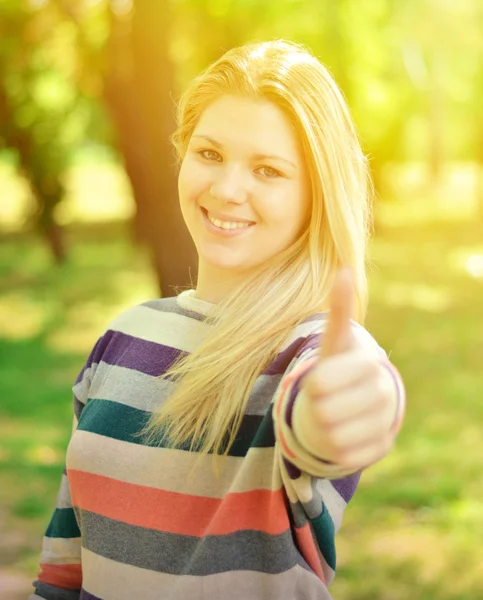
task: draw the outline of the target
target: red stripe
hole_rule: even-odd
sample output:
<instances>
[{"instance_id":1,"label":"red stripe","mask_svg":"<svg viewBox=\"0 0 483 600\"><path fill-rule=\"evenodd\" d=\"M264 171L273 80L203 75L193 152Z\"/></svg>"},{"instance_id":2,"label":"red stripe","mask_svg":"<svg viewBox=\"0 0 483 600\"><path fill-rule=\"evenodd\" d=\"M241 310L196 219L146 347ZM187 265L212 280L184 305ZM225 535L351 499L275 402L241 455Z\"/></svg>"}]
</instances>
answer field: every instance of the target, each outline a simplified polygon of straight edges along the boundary
<instances>
[{"instance_id":1,"label":"red stripe","mask_svg":"<svg viewBox=\"0 0 483 600\"><path fill-rule=\"evenodd\" d=\"M289 458L296 459L297 457L290 449L287 444L285 438L281 429L279 425L278 427L278 435L279 441L283 449L285 456L286 454Z\"/></svg>"},{"instance_id":2,"label":"red stripe","mask_svg":"<svg viewBox=\"0 0 483 600\"><path fill-rule=\"evenodd\" d=\"M77 590L81 588L82 584L82 569L80 564L67 564L57 565L41 563L40 566L42 570L38 575L38 580L43 583L64 589L73 590Z\"/></svg>"},{"instance_id":3,"label":"red stripe","mask_svg":"<svg viewBox=\"0 0 483 600\"><path fill-rule=\"evenodd\" d=\"M297 539L300 549L306 561L320 579L325 583L325 578L312 534L309 524L308 522L302 527L298 528L294 528L295 535Z\"/></svg>"},{"instance_id":4,"label":"red stripe","mask_svg":"<svg viewBox=\"0 0 483 600\"><path fill-rule=\"evenodd\" d=\"M204 535L222 535L246 529L261 531L273 535L284 533L290 527L283 495L283 488L276 491L258 490L240 493L230 493L222 499L182 494L129 483L77 470L69 470L68 474L71 487L73 503L80 508L119 521L146 528L173 533L200 537Z\"/></svg>"}]
</instances>

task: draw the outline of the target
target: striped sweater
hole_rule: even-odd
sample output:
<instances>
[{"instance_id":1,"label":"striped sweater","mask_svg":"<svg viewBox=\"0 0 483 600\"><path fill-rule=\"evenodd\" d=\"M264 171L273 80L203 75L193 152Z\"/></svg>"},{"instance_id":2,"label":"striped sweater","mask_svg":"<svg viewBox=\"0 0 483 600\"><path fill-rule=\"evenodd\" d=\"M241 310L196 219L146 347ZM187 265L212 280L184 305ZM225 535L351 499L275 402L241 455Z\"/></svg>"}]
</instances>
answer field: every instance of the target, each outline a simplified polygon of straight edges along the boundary
<instances>
[{"instance_id":1,"label":"striped sweater","mask_svg":"<svg viewBox=\"0 0 483 600\"><path fill-rule=\"evenodd\" d=\"M145 444L138 434L149 415L171 394L174 382L159 378L181 353L191 353L211 327L206 318L210 305L193 297L190 291L176 297L154 300L128 310L115 319L95 345L74 386L74 430L67 450L66 463L55 510L44 538L40 571L31 600L205 600L247 599L282 600L319 600L331 598L327 588L334 576L336 561L334 538L346 506L355 491L360 473L348 473L307 453L297 441L291 426L291 411L298 396L304 372L317 350L326 315L322 312L307 319L292 331L274 362L256 379L237 437L218 477L213 471L211 457L196 462L196 452ZM354 325L358 335L370 346L377 345L364 328Z\"/></svg>"}]
</instances>

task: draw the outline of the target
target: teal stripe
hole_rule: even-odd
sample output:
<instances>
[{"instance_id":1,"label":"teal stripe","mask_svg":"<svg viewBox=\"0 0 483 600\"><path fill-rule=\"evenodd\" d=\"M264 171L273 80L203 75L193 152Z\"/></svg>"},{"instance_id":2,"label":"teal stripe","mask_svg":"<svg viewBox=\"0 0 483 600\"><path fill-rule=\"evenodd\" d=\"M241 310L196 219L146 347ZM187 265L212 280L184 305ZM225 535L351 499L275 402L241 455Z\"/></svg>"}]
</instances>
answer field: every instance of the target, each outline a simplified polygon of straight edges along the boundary
<instances>
[{"instance_id":1,"label":"teal stripe","mask_svg":"<svg viewBox=\"0 0 483 600\"><path fill-rule=\"evenodd\" d=\"M74 510L71 508L62 508L60 509L55 509L45 535L52 538L77 538L81 536Z\"/></svg>"},{"instance_id":2,"label":"teal stripe","mask_svg":"<svg viewBox=\"0 0 483 600\"><path fill-rule=\"evenodd\" d=\"M334 524L327 510L324 505L321 515L314 519L310 519L310 522L313 528L318 545L328 565L335 571L336 567L335 531Z\"/></svg>"},{"instance_id":3,"label":"teal stripe","mask_svg":"<svg viewBox=\"0 0 483 600\"><path fill-rule=\"evenodd\" d=\"M163 440L147 443L140 433L149 418L151 413L124 404L109 400L97 399L89 399L81 415L78 426L79 430L87 431L118 440L140 445L157 446L163 448L169 445ZM250 447L270 447L274 446L273 425L270 406L265 417L245 415L243 419L237 439L229 451L229 456L245 456ZM185 443L180 449L189 450L189 444Z\"/></svg>"}]
</instances>

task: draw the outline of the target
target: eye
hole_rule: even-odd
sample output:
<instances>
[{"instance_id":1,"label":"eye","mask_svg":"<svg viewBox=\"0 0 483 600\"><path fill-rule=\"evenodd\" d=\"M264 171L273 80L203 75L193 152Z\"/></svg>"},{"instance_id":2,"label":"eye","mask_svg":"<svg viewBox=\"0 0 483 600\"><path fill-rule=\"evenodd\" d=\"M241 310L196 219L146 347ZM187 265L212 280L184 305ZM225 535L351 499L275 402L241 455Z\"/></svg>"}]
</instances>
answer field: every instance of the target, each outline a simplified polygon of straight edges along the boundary
<instances>
[{"instance_id":1,"label":"eye","mask_svg":"<svg viewBox=\"0 0 483 600\"><path fill-rule=\"evenodd\" d=\"M209 161L215 161L220 162L223 160L222 159L221 155L217 152L213 150L209 149L203 149L198 152L203 158Z\"/></svg>"},{"instance_id":2,"label":"eye","mask_svg":"<svg viewBox=\"0 0 483 600\"><path fill-rule=\"evenodd\" d=\"M263 166L258 169L257 172L266 178L270 178L283 177L282 173L275 169L271 167L267 166Z\"/></svg>"}]
</instances>

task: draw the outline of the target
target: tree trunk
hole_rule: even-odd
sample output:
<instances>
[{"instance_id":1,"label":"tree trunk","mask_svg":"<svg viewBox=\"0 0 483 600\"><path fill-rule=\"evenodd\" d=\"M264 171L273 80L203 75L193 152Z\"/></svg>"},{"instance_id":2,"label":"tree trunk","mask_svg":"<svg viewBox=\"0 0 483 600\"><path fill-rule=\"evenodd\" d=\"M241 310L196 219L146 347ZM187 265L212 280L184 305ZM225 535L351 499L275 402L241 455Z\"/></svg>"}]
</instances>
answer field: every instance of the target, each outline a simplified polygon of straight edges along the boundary
<instances>
[{"instance_id":1,"label":"tree trunk","mask_svg":"<svg viewBox=\"0 0 483 600\"><path fill-rule=\"evenodd\" d=\"M159 3L148 0L137 0L130 31L121 32L122 23L112 29L111 48L111 70L106 80L106 98L118 132L119 144L124 156L126 171L131 181L138 212L137 230L148 244L162 295L167 296L172 295L177 287L189 285L197 270L197 260L195 248L182 218L177 195L177 180L174 168L175 159L169 138L174 129L172 97L174 96L173 68L169 55L169 2ZM132 64L131 68L122 64L121 49Z\"/></svg>"}]
</instances>

